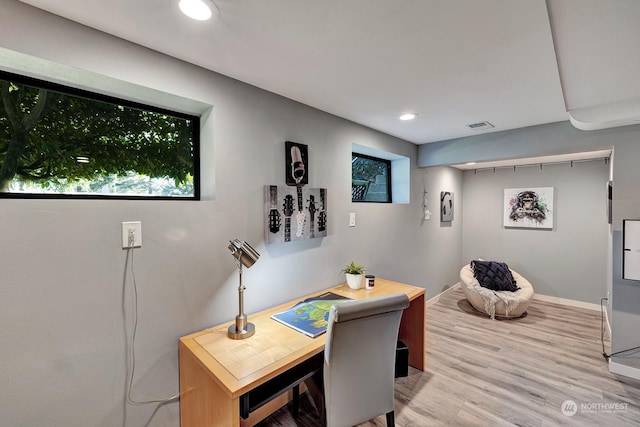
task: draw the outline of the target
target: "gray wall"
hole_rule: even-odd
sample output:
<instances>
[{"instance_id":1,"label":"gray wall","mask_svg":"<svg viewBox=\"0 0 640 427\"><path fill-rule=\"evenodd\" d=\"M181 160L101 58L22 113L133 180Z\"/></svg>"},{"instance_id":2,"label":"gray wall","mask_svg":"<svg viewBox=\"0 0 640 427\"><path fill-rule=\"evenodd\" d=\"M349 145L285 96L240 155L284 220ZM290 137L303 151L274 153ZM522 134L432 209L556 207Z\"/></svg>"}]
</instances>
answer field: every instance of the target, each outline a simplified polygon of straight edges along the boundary
<instances>
[{"instance_id":1,"label":"gray wall","mask_svg":"<svg viewBox=\"0 0 640 427\"><path fill-rule=\"evenodd\" d=\"M612 310L612 352L622 351L640 345L640 335L638 331L640 324L640 281L622 280L622 223L624 218L640 218L640 168L637 164L640 160L640 126L635 126L636 131L627 143L621 143L615 144L613 175L614 187L614 200L613 259ZM635 368L640 370L640 351L636 350L613 358L614 362Z\"/></svg>"},{"instance_id":2,"label":"gray wall","mask_svg":"<svg viewBox=\"0 0 640 427\"><path fill-rule=\"evenodd\" d=\"M499 169L495 172L486 170L464 172L463 180L463 258L467 261L478 258L501 260L528 279L534 287L535 293L597 304L607 295L607 271L603 266L606 261L609 230L606 214L606 183L609 178L609 165L602 161L576 162L573 167L567 164L526 167ZM508 188L528 188L533 187L554 187L554 225L552 230L512 228L503 228L503 189Z\"/></svg>"},{"instance_id":3,"label":"gray wall","mask_svg":"<svg viewBox=\"0 0 640 427\"><path fill-rule=\"evenodd\" d=\"M508 131L486 134L476 137L458 139L419 146L418 166L435 166L493 159L505 159L585 151L606 148L614 148L614 154L611 167L614 184L613 199L613 222L607 244L607 257L596 266L607 272L607 285L611 292L610 313L612 332L612 352L622 351L640 345L637 331L640 324L640 282L621 280L622 222L623 218L640 218L640 199L638 195L640 147L640 126L628 126L588 132L577 130L567 122L563 122ZM640 353L637 351L614 357L612 361L631 368L640 369ZM550 244L550 248L558 257L563 256Z\"/></svg>"},{"instance_id":4,"label":"gray wall","mask_svg":"<svg viewBox=\"0 0 640 427\"><path fill-rule=\"evenodd\" d=\"M436 293L443 291L458 282L462 259L461 249L463 232L462 185L462 171L447 167L435 167L422 170L422 187L416 193L415 203L420 206L416 214L421 218L421 228L413 238L417 237L429 243L425 259L421 254L410 254L412 262L429 264L429 277L433 277L440 288L436 289ZM442 191L452 192L454 199L454 219L449 222L440 222L440 195ZM431 213L429 221L424 219L422 206L424 191L426 191L428 208ZM411 235L407 237L408 241L412 239Z\"/></svg>"},{"instance_id":5,"label":"gray wall","mask_svg":"<svg viewBox=\"0 0 640 427\"><path fill-rule=\"evenodd\" d=\"M78 80L89 71L113 80L101 81L110 93L127 92L143 98L148 94L138 87L153 88L152 101L162 104L176 97L157 95L159 91L198 101L185 109L211 105L202 134L204 201L191 202L44 200L2 200L0 220L3 225L0 249L0 317L1 331L0 372L0 426L143 426L166 426L179 426L179 406L174 402L154 412L156 405L125 405L125 375L130 362L127 341L133 321L131 275L126 269L126 253L120 246L120 222L131 220L142 221L143 247L133 253L138 292L139 316L136 346L136 372L132 395L137 400L163 399L178 392L178 337L233 318L237 313L237 270L226 248L229 238L247 239L263 255L253 268L246 270L245 311L250 313L344 281L338 270L351 259L364 264L372 274L425 287L429 298L456 281L461 258L461 223L459 217L444 228L437 218L436 196L432 198L433 219L422 221L422 196L425 189L433 194L445 189L460 194L462 174L444 167L425 171L416 168L416 146L233 80L109 36L10 0L0 0L0 47L43 59L39 75L60 71L48 61L67 66L60 79ZM284 183L284 140L291 140L309 145L311 186L328 188L329 235L321 240L266 246L263 239L263 185ZM405 205L350 203L350 153L353 142L411 158L411 202ZM357 212L358 227L348 228L348 212Z\"/></svg>"}]
</instances>

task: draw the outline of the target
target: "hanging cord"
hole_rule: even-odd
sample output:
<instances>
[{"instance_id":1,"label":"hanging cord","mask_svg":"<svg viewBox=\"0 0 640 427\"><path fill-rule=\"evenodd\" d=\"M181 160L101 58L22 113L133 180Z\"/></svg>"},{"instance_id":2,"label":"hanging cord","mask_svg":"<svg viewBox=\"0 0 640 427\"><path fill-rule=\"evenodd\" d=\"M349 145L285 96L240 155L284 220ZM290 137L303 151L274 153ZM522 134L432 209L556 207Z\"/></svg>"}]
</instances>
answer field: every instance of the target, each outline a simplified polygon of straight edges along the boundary
<instances>
[{"instance_id":1,"label":"hanging cord","mask_svg":"<svg viewBox=\"0 0 640 427\"><path fill-rule=\"evenodd\" d=\"M602 354L607 362L613 356L619 355L630 351L640 349L640 346L635 347L615 352L616 353L607 354L605 350L604 337L604 302L609 300L606 298L601 298L601 336L602 350Z\"/></svg>"},{"instance_id":2,"label":"hanging cord","mask_svg":"<svg viewBox=\"0 0 640 427\"><path fill-rule=\"evenodd\" d=\"M142 405L156 403L162 405L179 399L180 395L178 394L166 399L158 400L140 401L134 400L131 396L131 392L136 365L135 348L135 343L138 320L138 298L136 278L134 267L134 251L135 233L130 229L128 237L128 242L127 257L130 253L130 269L132 277L133 291L134 317L130 345L129 345L132 364L131 371L127 385L127 393L126 398L128 403L132 405Z\"/></svg>"},{"instance_id":3,"label":"hanging cord","mask_svg":"<svg viewBox=\"0 0 640 427\"><path fill-rule=\"evenodd\" d=\"M608 361L610 356L606 354L604 340L604 302L605 300L609 301L608 300L607 298L601 298L601 336L602 350L602 354L606 361Z\"/></svg>"},{"instance_id":4,"label":"hanging cord","mask_svg":"<svg viewBox=\"0 0 640 427\"><path fill-rule=\"evenodd\" d=\"M425 220L429 220L431 215L431 213L428 208L428 192L425 190L423 190L423 219Z\"/></svg>"}]
</instances>

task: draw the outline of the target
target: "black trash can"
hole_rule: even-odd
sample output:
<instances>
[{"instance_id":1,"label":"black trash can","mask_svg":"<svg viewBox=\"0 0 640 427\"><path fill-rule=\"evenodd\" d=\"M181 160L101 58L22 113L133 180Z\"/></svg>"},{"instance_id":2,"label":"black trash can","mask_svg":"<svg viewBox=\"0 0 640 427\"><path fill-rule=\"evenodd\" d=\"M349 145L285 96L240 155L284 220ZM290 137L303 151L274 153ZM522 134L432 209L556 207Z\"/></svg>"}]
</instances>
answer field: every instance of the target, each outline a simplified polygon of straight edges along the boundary
<instances>
[{"instance_id":1,"label":"black trash can","mask_svg":"<svg viewBox=\"0 0 640 427\"><path fill-rule=\"evenodd\" d=\"M409 349L405 343L401 341L397 341L396 355L395 366L395 378L404 377L408 376Z\"/></svg>"}]
</instances>

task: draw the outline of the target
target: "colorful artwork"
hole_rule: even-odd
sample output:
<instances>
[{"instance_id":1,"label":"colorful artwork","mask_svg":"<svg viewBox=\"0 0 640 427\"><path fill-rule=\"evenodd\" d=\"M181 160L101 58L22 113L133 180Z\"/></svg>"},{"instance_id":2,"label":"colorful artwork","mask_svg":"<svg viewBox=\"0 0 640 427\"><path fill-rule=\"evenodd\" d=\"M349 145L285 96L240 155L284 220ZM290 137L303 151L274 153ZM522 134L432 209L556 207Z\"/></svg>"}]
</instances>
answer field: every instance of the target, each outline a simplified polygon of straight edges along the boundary
<instances>
[{"instance_id":1,"label":"colorful artwork","mask_svg":"<svg viewBox=\"0 0 640 427\"><path fill-rule=\"evenodd\" d=\"M554 191L553 187L545 187L543 188L531 188L509 189L504 189L504 216L503 223L504 227L532 228L549 229L553 229L553 203Z\"/></svg>"}]
</instances>

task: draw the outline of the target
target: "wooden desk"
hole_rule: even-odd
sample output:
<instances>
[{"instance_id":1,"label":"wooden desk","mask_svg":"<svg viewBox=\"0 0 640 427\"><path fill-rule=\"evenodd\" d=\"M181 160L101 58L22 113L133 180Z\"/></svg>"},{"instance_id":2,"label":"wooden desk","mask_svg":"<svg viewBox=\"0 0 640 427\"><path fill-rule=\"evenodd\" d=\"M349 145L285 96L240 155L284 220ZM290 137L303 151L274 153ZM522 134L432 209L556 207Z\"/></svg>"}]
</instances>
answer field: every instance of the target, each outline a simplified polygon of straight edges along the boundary
<instances>
[{"instance_id":1,"label":"wooden desk","mask_svg":"<svg viewBox=\"0 0 640 427\"><path fill-rule=\"evenodd\" d=\"M313 339L270 318L272 314L288 309L303 299L330 291L354 299L359 299L396 293L406 293L410 300L410 305L403 313L398 337L409 347L409 365L424 371L425 355L425 289L377 278L375 288L371 290L353 290L344 284L294 300L249 316L249 321L255 325L256 331L254 336L243 340L232 340L227 337L227 329L234 321L229 322L182 337L179 341L180 387L180 415L182 427L242 426L253 425L288 402L290 398L286 393L253 413L246 421L240 418L239 400L240 396L324 350L326 333Z\"/></svg>"}]
</instances>

